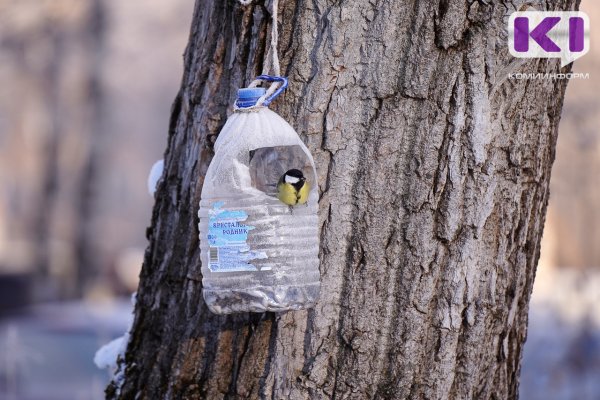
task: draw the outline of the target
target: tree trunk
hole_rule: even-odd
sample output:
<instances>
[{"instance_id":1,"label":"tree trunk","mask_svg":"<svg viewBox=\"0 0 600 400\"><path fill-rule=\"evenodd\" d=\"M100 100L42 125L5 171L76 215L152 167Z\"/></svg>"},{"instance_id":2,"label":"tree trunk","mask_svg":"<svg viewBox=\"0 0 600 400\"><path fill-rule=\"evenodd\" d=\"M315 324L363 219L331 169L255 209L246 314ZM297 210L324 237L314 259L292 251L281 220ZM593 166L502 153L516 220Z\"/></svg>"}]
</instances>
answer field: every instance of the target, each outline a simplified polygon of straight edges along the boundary
<instances>
[{"instance_id":1,"label":"tree trunk","mask_svg":"<svg viewBox=\"0 0 600 400\"><path fill-rule=\"evenodd\" d=\"M508 72L559 72L558 60L515 61L508 53L506 24L516 2L283 1L280 6L282 71L290 80L290 88L272 107L294 126L314 154L319 176L322 292L318 305L309 311L213 316L202 301L197 212L203 177L213 155L212 145L229 112L238 87L244 87L260 70L268 36L270 4L257 0L245 8L232 0L203 0L196 3L182 86L173 106L165 173L157 194L129 345L119 373L125 381L108 386L108 398L139 399L256 399L419 399L516 398L520 365L527 326L527 314L547 204L549 180L566 81L562 80L507 80ZM552 10L574 9L574 0L545 2Z\"/></svg>"}]
</instances>

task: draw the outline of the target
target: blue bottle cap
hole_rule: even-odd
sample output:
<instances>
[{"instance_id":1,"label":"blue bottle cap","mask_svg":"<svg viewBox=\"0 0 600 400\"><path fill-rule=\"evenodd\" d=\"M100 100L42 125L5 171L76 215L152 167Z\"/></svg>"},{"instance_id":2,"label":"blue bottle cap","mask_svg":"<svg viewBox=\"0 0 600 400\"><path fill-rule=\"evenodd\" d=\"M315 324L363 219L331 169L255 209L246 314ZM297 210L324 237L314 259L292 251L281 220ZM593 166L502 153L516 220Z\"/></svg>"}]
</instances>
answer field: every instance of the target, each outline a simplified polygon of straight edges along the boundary
<instances>
[{"instance_id":1,"label":"blue bottle cap","mask_svg":"<svg viewBox=\"0 0 600 400\"><path fill-rule=\"evenodd\" d=\"M247 108L255 105L259 98L263 96L266 92L266 88L260 88L242 88L238 90L238 97L236 101L236 106L240 108Z\"/></svg>"}]
</instances>

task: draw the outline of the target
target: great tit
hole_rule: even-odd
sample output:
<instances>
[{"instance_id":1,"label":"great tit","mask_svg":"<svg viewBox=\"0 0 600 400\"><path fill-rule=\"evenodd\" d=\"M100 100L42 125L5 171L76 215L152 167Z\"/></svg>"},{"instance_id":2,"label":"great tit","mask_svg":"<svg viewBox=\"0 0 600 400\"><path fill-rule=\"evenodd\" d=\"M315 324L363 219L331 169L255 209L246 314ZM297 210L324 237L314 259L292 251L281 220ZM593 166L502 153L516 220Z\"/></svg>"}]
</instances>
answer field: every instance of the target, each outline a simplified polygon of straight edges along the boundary
<instances>
[{"instance_id":1,"label":"great tit","mask_svg":"<svg viewBox=\"0 0 600 400\"><path fill-rule=\"evenodd\" d=\"M310 190L310 186L300 170L296 169L290 169L281 176L277 185L277 196L279 200L292 208L294 206L300 204L306 204Z\"/></svg>"}]
</instances>

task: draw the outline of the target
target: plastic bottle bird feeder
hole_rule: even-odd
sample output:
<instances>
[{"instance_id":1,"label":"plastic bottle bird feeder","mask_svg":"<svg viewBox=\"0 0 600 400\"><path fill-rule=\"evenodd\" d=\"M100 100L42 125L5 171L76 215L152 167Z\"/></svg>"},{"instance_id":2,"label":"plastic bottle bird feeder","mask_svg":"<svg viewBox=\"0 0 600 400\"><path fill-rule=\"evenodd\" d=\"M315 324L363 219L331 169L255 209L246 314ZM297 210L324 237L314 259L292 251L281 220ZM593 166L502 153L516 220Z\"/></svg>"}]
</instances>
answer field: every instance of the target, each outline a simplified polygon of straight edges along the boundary
<instances>
[{"instance_id":1,"label":"plastic bottle bird feeder","mask_svg":"<svg viewBox=\"0 0 600 400\"><path fill-rule=\"evenodd\" d=\"M264 87L239 89L235 112L228 118L215 143L215 155L207 171L202 191L199 214L199 226L204 298L210 310L218 314L250 311L255 312L295 310L312 307L318 299L320 284L318 251L319 247L318 226L318 190L314 162L310 153L293 128L277 114L266 107L287 85L286 78L262 76L258 79L284 81L284 85L266 99Z\"/></svg>"}]
</instances>

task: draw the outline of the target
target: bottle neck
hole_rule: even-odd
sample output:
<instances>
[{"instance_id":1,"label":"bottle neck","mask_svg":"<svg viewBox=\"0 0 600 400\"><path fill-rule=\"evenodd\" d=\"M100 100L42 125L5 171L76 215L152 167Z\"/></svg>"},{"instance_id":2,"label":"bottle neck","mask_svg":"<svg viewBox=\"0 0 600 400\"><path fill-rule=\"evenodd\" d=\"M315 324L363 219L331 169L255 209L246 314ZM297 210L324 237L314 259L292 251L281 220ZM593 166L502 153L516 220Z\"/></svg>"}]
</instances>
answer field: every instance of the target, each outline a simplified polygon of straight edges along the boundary
<instances>
[{"instance_id":1,"label":"bottle neck","mask_svg":"<svg viewBox=\"0 0 600 400\"><path fill-rule=\"evenodd\" d=\"M237 108L249 108L255 106L257 102L266 92L266 88L243 88L238 90L238 96L236 100L235 104Z\"/></svg>"}]
</instances>

